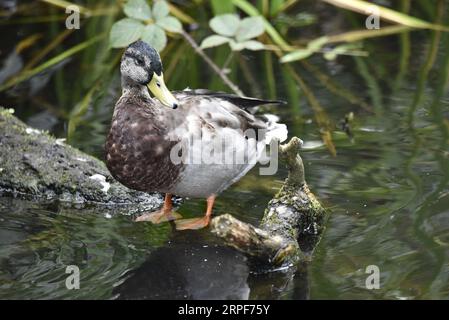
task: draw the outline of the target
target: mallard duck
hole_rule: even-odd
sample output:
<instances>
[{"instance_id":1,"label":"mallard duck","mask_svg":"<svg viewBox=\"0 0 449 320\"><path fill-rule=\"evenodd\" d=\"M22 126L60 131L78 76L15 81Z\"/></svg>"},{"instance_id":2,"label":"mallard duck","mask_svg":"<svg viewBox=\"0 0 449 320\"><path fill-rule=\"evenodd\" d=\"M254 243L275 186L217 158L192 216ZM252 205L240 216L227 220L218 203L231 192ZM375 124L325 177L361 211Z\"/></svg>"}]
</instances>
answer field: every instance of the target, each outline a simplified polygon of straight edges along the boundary
<instances>
[{"instance_id":1,"label":"mallard duck","mask_svg":"<svg viewBox=\"0 0 449 320\"><path fill-rule=\"evenodd\" d=\"M205 90L186 90L172 93L167 88L164 82L162 63L159 54L153 47L142 41L138 41L128 46L122 57L120 66L122 86L122 95L116 103L106 144L106 164L113 177L129 188L141 191L166 193L162 210L140 216L135 220L156 222L175 220L177 229L198 229L207 226L210 220L214 201L217 195L244 176L265 155L265 145L274 139L282 141L287 138L286 126L278 123L271 117L262 116L256 117L249 110L259 105L281 103L278 101L264 100ZM207 210L203 218L181 219L180 215L172 211L172 195L195 198L207 198ZM215 161L210 161L204 154L210 155L211 148ZM154 97L150 97L150 90Z\"/></svg>"}]
</instances>

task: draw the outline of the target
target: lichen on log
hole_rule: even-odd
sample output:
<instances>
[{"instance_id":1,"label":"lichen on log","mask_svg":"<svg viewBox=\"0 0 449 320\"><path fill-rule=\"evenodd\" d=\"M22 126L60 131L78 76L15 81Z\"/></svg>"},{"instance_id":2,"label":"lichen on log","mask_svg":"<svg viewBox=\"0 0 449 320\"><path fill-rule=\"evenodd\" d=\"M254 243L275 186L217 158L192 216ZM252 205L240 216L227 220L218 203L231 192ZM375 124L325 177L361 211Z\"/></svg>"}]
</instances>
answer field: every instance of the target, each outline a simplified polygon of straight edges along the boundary
<instances>
[{"instance_id":1,"label":"lichen on log","mask_svg":"<svg viewBox=\"0 0 449 320\"><path fill-rule=\"evenodd\" d=\"M111 176L103 162L72 147L42 131L29 127L13 115L13 110L0 108L0 196L13 196L27 199L58 200L65 203L84 204L106 204L112 206L132 204L134 209L153 210L162 204L162 197L158 194L153 195L129 189L119 183Z\"/></svg>"}]
</instances>

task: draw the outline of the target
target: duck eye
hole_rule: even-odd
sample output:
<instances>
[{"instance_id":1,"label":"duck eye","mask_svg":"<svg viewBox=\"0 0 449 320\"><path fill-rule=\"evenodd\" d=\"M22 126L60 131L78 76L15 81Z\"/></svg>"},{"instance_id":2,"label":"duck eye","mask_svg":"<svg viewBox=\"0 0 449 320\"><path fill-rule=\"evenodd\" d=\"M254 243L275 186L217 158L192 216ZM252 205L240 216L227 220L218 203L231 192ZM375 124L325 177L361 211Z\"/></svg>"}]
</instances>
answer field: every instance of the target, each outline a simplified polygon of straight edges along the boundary
<instances>
[{"instance_id":1,"label":"duck eye","mask_svg":"<svg viewBox=\"0 0 449 320\"><path fill-rule=\"evenodd\" d=\"M156 84L160 89L161 85L160 82L157 82Z\"/></svg>"},{"instance_id":2,"label":"duck eye","mask_svg":"<svg viewBox=\"0 0 449 320\"><path fill-rule=\"evenodd\" d=\"M142 58L136 58L136 61L137 65L142 66L144 66L145 62Z\"/></svg>"}]
</instances>

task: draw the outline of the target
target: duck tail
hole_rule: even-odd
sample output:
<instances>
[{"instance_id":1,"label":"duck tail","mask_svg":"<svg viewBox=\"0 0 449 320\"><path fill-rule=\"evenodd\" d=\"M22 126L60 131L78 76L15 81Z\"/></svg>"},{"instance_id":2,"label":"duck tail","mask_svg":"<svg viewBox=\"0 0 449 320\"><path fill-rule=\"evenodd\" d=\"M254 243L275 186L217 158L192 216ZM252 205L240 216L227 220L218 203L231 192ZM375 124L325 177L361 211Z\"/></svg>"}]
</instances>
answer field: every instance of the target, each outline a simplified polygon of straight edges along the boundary
<instances>
[{"instance_id":1,"label":"duck tail","mask_svg":"<svg viewBox=\"0 0 449 320\"><path fill-rule=\"evenodd\" d=\"M270 144L273 139L279 140L281 142L287 140L288 134L288 130L286 125L281 123L278 123L279 119L280 118L275 115L271 114L265 114L263 115L267 121L267 132L265 138L265 142L266 144Z\"/></svg>"}]
</instances>

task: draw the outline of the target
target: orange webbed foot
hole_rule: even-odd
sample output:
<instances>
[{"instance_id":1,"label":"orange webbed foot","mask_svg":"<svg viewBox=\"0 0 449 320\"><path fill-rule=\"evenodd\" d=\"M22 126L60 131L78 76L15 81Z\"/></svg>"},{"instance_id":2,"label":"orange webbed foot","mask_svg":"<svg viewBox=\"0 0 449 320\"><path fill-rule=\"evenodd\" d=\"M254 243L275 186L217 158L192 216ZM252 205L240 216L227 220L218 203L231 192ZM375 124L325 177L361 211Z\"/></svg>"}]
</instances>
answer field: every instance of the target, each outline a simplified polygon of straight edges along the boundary
<instances>
[{"instance_id":1,"label":"orange webbed foot","mask_svg":"<svg viewBox=\"0 0 449 320\"><path fill-rule=\"evenodd\" d=\"M140 216L135 219L136 222L148 221L153 223L154 224L159 224L159 223L181 219L182 217L179 213L172 211L159 210L159 211L148 213L146 213Z\"/></svg>"},{"instance_id":2,"label":"orange webbed foot","mask_svg":"<svg viewBox=\"0 0 449 320\"><path fill-rule=\"evenodd\" d=\"M181 215L173 211L172 201L171 198L171 194L166 193L165 197L164 204L162 209L158 211L147 213L140 216L135 219L136 222L149 221L153 223L154 224L162 223L163 222L172 221L177 219L181 219L182 217Z\"/></svg>"},{"instance_id":3,"label":"orange webbed foot","mask_svg":"<svg viewBox=\"0 0 449 320\"><path fill-rule=\"evenodd\" d=\"M207 208L205 216L201 218L182 219L182 220L175 221L177 231L178 230L196 230L201 229L205 227L209 224L211 218L213 205L216 197L213 193L212 195L207 198Z\"/></svg>"},{"instance_id":4,"label":"orange webbed foot","mask_svg":"<svg viewBox=\"0 0 449 320\"><path fill-rule=\"evenodd\" d=\"M175 221L177 231L178 230L196 230L201 229L207 227L210 221L210 217L204 216L206 217L199 218L183 219Z\"/></svg>"}]
</instances>

